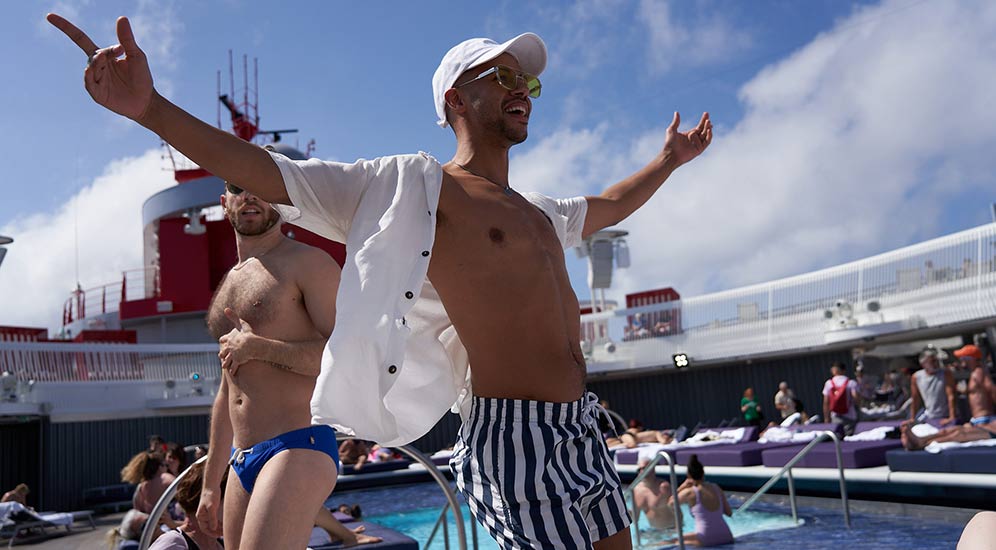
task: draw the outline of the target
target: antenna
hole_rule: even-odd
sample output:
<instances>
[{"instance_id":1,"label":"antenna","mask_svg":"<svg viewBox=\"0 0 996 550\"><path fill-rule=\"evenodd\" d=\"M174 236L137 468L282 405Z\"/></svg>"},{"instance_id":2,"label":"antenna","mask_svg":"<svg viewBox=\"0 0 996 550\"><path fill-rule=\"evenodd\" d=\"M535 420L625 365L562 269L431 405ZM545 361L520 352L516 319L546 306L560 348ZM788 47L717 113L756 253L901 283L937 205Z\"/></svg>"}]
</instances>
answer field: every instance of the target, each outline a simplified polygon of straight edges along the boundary
<instances>
[{"instance_id":1,"label":"antenna","mask_svg":"<svg viewBox=\"0 0 996 550\"><path fill-rule=\"evenodd\" d=\"M991 204L991 214L993 222L996 222L996 202L992 203Z\"/></svg>"}]
</instances>

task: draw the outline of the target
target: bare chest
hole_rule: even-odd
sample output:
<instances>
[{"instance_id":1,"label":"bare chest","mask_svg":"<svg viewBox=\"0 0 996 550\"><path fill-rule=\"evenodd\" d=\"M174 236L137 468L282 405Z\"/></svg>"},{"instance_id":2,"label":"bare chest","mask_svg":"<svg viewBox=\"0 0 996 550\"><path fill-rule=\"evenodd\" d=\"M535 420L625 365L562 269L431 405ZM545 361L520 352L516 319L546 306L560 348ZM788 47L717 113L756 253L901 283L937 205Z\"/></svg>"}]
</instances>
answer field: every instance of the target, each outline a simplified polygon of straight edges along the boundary
<instances>
[{"instance_id":1,"label":"bare chest","mask_svg":"<svg viewBox=\"0 0 996 550\"><path fill-rule=\"evenodd\" d=\"M550 219L538 208L519 195L508 196L499 191L453 194L449 197L444 193L441 197L437 222L434 261L445 263L455 271L471 270L496 276L510 276L514 273L528 272L532 268L547 268L563 264L563 251Z\"/></svg>"},{"instance_id":2,"label":"bare chest","mask_svg":"<svg viewBox=\"0 0 996 550\"><path fill-rule=\"evenodd\" d=\"M302 301L301 293L296 284L276 268L256 260L252 260L238 269L233 268L217 290L208 313L207 320L210 332L217 338L234 328L234 324L227 318L224 312L225 308L230 308L242 319L258 330L262 329L272 322L285 315L290 310L300 308Z\"/></svg>"}]
</instances>

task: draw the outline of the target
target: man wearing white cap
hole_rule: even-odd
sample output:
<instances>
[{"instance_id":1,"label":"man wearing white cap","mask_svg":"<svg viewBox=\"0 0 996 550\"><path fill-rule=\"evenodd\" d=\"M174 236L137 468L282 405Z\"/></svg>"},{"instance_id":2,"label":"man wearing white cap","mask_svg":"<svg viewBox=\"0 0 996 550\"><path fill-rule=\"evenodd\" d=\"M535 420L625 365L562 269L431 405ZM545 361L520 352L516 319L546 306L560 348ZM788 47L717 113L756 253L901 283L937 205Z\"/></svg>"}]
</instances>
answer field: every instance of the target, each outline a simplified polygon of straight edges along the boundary
<instances>
[{"instance_id":1,"label":"man wearing white cap","mask_svg":"<svg viewBox=\"0 0 996 550\"><path fill-rule=\"evenodd\" d=\"M155 93L149 69L124 17L117 22L120 45L100 50L84 33L57 15L48 17L89 55L84 82L95 101L148 127L204 168L251 191L280 210L285 219L331 239L345 242L348 249L337 300L337 327L327 345L312 402L313 423L326 424L387 446L409 443L428 432L451 407L465 416L451 465L473 511L503 548L629 548L628 517L616 474L599 433L597 399L585 390L585 363L580 348L579 306L566 271L563 251L598 230L623 220L651 197L673 170L700 154L713 139L707 113L693 129L680 134L676 112L661 152L644 168L597 196L558 200L513 189L508 180L508 149L526 139L532 100L540 95L539 75L546 66L546 49L540 37L527 33L500 45L488 39L470 39L448 51L432 79L438 124L452 127L458 141L454 160L442 166L426 153L386 157L349 164L316 160L295 161L265 152L193 118Z\"/></svg>"}]
</instances>

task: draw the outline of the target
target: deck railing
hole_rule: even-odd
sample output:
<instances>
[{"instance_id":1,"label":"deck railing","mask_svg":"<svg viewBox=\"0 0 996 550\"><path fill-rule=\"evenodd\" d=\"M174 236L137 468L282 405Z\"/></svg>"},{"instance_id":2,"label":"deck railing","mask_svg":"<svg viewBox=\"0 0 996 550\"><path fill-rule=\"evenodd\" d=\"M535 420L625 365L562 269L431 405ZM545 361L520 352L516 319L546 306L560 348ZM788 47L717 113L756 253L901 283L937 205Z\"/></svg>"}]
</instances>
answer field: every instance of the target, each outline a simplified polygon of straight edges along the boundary
<instances>
[{"instance_id":1,"label":"deck railing","mask_svg":"<svg viewBox=\"0 0 996 550\"><path fill-rule=\"evenodd\" d=\"M220 380L220 367L217 344L113 344L44 342L40 343L20 342L0 342L0 371L12 372L20 381L51 382L72 382L138 380L155 381L186 380L195 372L206 380Z\"/></svg>"},{"instance_id":2,"label":"deck railing","mask_svg":"<svg viewBox=\"0 0 996 550\"><path fill-rule=\"evenodd\" d=\"M909 330L993 319L996 315L996 224L990 224L865 259L806 274L668 303L582 315L582 334L605 335L582 345L593 371L672 365L673 354L686 354L693 360L714 360L795 350Z\"/></svg>"},{"instance_id":3,"label":"deck railing","mask_svg":"<svg viewBox=\"0 0 996 550\"><path fill-rule=\"evenodd\" d=\"M63 325L67 325L75 321L95 316L118 311L121 302L152 298L160 296L160 288L159 271L157 266L123 271L120 281L116 281L88 289L78 289L74 291L64 304L63 315Z\"/></svg>"}]
</instances>

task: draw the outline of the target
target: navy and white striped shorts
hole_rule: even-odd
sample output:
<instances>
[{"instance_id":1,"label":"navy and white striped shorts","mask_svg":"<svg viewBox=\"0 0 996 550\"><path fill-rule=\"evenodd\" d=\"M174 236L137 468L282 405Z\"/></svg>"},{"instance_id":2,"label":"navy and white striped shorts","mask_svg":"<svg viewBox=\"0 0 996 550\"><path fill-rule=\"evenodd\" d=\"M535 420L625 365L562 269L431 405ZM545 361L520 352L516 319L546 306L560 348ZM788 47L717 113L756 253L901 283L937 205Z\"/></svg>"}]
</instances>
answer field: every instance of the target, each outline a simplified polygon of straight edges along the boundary
<instances>
[{"instance_id":1,"label":"navy and white striped shorts","mask_svg":"<svg viewBox=\"0 0 996 550\"><path fill-rule=\"evenodd\" d=\"M622 493L622 485L597 426L597 415L601 410L594 394L589 392L580 400L570 403L552 403L522 400L474 397L469 418L462 426L450 463L459 489L467 500L474 515L503 549L550 548L591 548L593 543L627 528L631 521Z\"/></svg>"}]
</instances>

